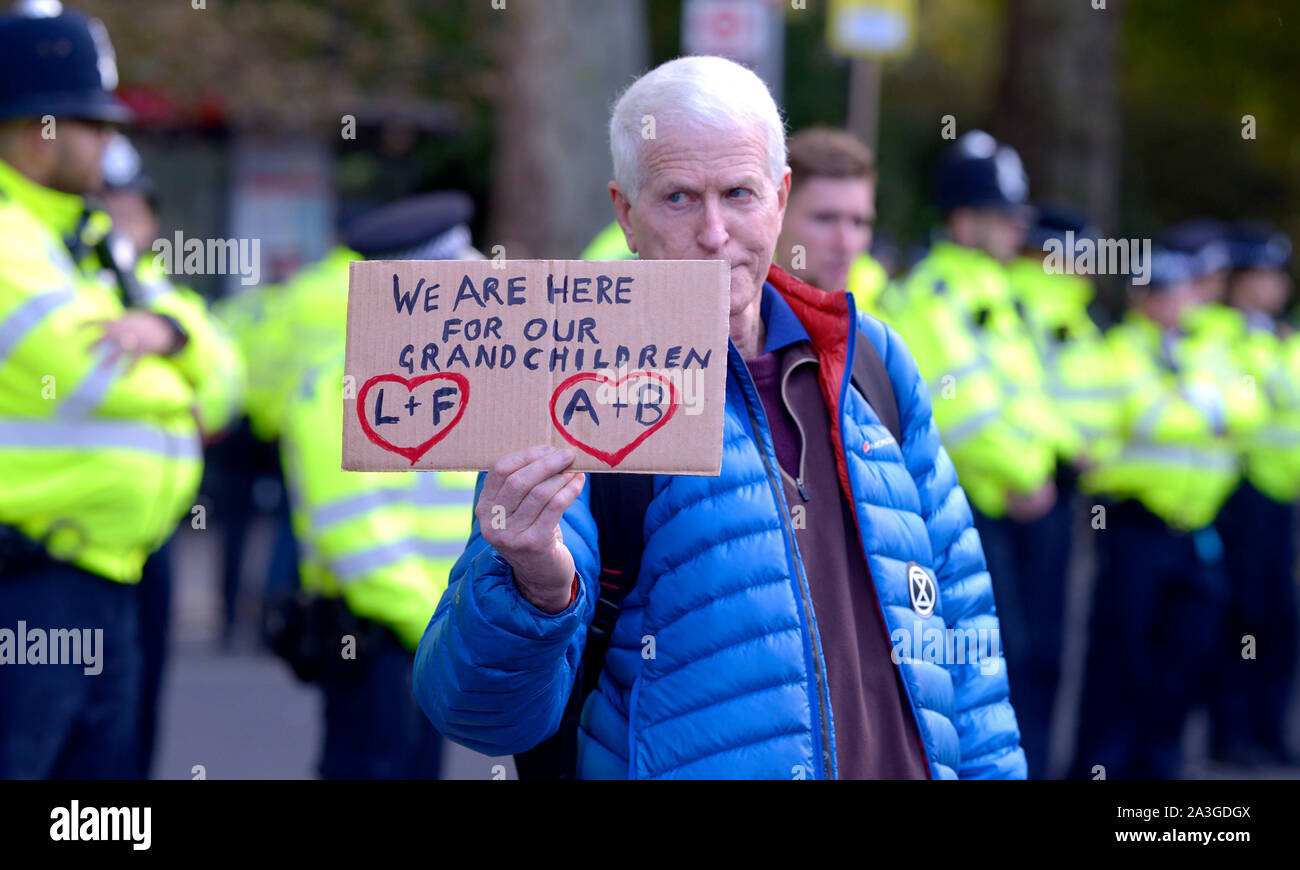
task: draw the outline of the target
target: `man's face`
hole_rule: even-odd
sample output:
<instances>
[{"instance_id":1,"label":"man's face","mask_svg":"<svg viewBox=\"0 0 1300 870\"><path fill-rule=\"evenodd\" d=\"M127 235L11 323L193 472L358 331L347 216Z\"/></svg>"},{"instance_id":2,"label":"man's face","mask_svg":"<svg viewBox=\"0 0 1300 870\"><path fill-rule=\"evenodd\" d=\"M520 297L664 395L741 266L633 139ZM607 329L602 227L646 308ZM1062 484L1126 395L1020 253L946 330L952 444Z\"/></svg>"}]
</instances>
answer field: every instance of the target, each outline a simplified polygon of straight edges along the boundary
<instances>
[{"instance_id":1,"label":"man's face","mask_svg":"<svg viewBox=\"0 0 1300 870\"><path fill-rule=\"evenodd\" d=\"M787 168L780 187L774 184L767 171L766 139L757 127L728 134L673 125L660 125L657 138L644 145L642 183L634 206L614 182L610 186L617 217L625 232L630 249L644 259L725 259L731 264L729 312L733 317L758 301L772 260L788 195L790 174Z\"/></svg>"},{"instance_id":2,"label":"man's face","mask_svg":"<svg viewBox=\"0 0 1300 870\"><path fill-rule=\"evenodd\" d=\"M98 191L102 186L101 157L113 133L110 125L66 119L58 121L54 139L47 140L51 150L45 185L61 192L82 195Z\"/></svg>"},{"instance_id":3,"label":"man's face","mask_svg":"<svg viewBox=\"0 0 1300 870\"><path fill-rule=\"evenodd\" d=\"M952 239L959 244L981 250L1003 263L1010 263L1022 249L1028 230L1026 220L994 208L960 208L951 213L949 222Z\"/></svg>"},{"instance_id":4,"label":"man's face","mask_svg":"<svg viewBox=\"0 0 1300 870\"><path fill-rule=\"evenodd\" d=\"M1291 281L1287 272L1281 270L1261 268L1251 268L1234 273L1231 279L1231 295L1234 303L1277 317L1284 311L1290 292Z\"/></svg>"},{"instance_id":5,"label":"man's face","mask_svg":"<svg viewBox=\"0 0 1300 870\"><path fill-rule=\"evenodd\" d=\"M1196 279L1196 293L1200 302L1204 304L1216 304L1223 300L1227 292L1229 272L1225 269L1209 273Z\"/></svg>"},{"instance_id":6,"label":"man's face","mask_svg":"<svg viewBox=\"0 0 1300 870\"><path fill-rule=\"evenodd\" d=\"M1136 303L1139 310L1149 318L1165 329L1172 329L1178 326L1185 311L1196 306L1198 300L1195 285L1189 280L1173 286L1147 291L1138 296Z\"/></svg>"},{"instance_id":7,"label":"man's face","mask_svg":"<svg viewBox=\"0 0 1300 870\"><path fill-rule=\"evenodd\" d=\"M863 178L836 178L817 176L801 180L791 193L776 251L777 260L797 277L817 287L831 291L845 289L851 263L870 246L875 215L873 183ZM800 251L796 246L802 246L802 258L797 258ZM796 268L801 261L804 268Z\"/></svg>"}]
</instances>

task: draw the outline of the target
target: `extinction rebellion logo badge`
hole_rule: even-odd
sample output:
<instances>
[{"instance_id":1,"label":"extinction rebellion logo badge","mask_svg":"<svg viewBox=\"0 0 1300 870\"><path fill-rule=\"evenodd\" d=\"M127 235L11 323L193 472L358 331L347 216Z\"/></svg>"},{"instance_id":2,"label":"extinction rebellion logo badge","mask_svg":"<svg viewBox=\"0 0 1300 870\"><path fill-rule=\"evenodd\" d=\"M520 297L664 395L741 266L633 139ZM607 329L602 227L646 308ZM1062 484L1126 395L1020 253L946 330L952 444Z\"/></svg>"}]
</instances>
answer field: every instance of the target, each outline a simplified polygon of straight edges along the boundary
<instances>
[{"instance_id":1,"label":"extinction rebellion logo badge","mask_svg":"<svg viewBox=\"0 0 1300 870\"><path fill-rule=\"evenodd\" d=\"M909 562L907 566L909 594L912 609L919 615L923 617L929 617L933 613L937 596L937 591L933 580L929 572L917 562Z\"/></svg>"}]
</instances>

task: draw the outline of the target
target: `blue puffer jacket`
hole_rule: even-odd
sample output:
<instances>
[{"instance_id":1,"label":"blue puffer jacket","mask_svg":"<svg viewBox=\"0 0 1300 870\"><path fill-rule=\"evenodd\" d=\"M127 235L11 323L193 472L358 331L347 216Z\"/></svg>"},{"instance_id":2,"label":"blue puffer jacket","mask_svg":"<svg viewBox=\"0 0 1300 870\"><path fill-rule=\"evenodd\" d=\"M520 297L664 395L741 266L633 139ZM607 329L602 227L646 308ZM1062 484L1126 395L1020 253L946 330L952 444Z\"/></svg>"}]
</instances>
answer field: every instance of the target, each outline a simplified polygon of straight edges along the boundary
<instances>
[{"instance_id":1,"label":"blue puffer jacket","mask_svg":"<svg viewBox=\"0 0 1300 870\"><path fill-rule=\"evenodd\" d=\"M644 518L645 547L638 584L623 602L600 683L583 710L578 762L581 778L835 778L835 730L811 597L798 553L763 406L734 344L729 346L722 470L718 477L655 476L653 499ZM991 584L969 507L931 416L929 394L903 341L870 315L855 315L851 295L818 291L774 267L768 279L803 323L819 357L823 393L831 409L841 486L850 489L867 561L933 778L1025 777L1025 762L1000 651L980 662L941 647L946 631L995 638L997 626ZM416 653L414 694L437 729L453 741L490 755L528 750L557 730L578 667L598 593L600 561L588 487L565 514L560 525L582 581L570 608L549 616L518 595L509 564L481 538L477 523ZM854 318L884 360L898 403L904 443L899 446L849 379L856 338ZM938 603L926 619L911 607L907 563L918 563L938 581Z\"/></svg>"}]
</instances>

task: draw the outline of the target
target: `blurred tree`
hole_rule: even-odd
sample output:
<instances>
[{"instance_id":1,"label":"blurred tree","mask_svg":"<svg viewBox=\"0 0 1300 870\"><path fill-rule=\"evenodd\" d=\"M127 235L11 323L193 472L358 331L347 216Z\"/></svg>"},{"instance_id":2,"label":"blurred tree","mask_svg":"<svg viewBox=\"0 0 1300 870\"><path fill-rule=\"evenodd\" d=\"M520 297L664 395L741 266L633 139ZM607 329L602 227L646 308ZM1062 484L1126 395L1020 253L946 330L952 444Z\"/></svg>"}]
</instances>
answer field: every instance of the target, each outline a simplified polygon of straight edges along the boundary
<instances>
[{"instance_id":1,"label":"blurred tree","mask_svg":"<svg viewBox=\"0 0 1300 870\"><path fill-rule=\"evenodd\" d=\"M1120 180L1120 105L1118 97L1119 49L1124 0L1061 2L1057 0L1009 0L1006 17L1005 60L998 89L998 99L991 133L1019 149L1031 181L1031 194L1036 198L1082 205L1102 227L1113 227L1118 216Z\"/></svg>"},{"instance_id":2,"label":"blurred tree","mask_svg":"<svg viewBox=\"0 0 1300 870\"><path fill-rule=\"evenodd\" d=\"M545 3L508 1L508 6L490 16L497 40L498 74L493 165L491 244L503 243L508 257L575 257L612 215L606 184L612 176L607 129L610 106L617 93L648 65L646 10L641 0L549 0Z\"/></svg>"}]
</instances>

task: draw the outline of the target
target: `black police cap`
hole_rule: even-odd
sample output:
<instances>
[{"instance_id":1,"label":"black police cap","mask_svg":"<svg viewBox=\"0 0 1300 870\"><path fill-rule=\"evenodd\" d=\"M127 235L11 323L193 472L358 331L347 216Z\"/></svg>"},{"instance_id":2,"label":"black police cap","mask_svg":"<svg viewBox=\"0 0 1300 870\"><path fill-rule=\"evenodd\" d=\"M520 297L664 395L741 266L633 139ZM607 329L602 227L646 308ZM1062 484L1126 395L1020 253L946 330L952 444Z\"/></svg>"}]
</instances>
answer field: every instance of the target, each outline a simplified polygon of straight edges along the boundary
<instances>
[{"instance_id":1,"label":"black police cap","mask_svg":"<svg viewBox=\"0 0 1300 870\"><path fill-rule=\"evenodd\" d=\"M945 214L959 207L990 208L1014 214L1027 220L1032 219L1033 209L1028 203L1028 180L1019 155L1012 147L1000 144L989 134L981 130L972 130L961 137L946 151L940 161L936 179L936 193L939 206Z\"/></svg>"},{"instance_id":2,"label":"black police cap","mask_svg":"<svg viewBox=\"0 0 1300 870\"><path fill-rule=\"evenodd\" d=\"M127 123L131 118L130 110L113 95L117 82L116 62L109 36L102 22L72 11L64 11L57 2L28 2L0 16L0 120L39 118L45 115L92 121Z\"/></svg>"},{"instance_id":3,"label":"black police cap","mask_svg":"<svg viewBox=\"0 0 1300 870\"><path fill-rule=\"evenodd\" d=\"M1155 292L1166 290L1193 280L1201 274L1197 255L1159 244L1152 246L1149 263L1149 282L1143 289Z\"/></svg>"},{"instance_id":4,"label":"black police cap","mask_svg":"<svg viewBox=\"0 0 1300 870\"><path fill-rule=\"evenodd\" d=\"M377 208L352 221L343 231L344 244L368 259L395 259L399 255L428 244L455 227L469 223L474 213L473 201L463 192L451 190L411 196Z\"/></svg>"},{"instance_id":5,"label":"black police cap","mask_svg":"<svg viewBox=\"0 0 1300 870\"><path fill-rule=\"evenodd\" d=\"M1054 240L1064 246L1067 238L1067 233L1072 233L1075 240L1099 238L1100 230L1089 222L1088 216L1081 210L1067 205L1055 203L1040 203L1035 205L1035 218L1027 236L1025 244L1027 249L1044 249L1049 240Z\"/></svg>"},{"instance_id":6,"label":"black police cap","mask_svg":"<svg viewBox=\"0 0 1300 870\"><path fill-rule=\"evenodd\" d=\"M1267 222L1249 221L1235 224L1231 227L1228 239L1229 253L1233 269L1267 269L1284 270L1289 263L1292 252L1292 241L1282 230Z\"/></svg>"},{"instance_id":7,"label":"black police cap","mask_svg":"<svg viewBox=\"0 0 1300 870\"><path fill-rule=\"evenodd\" d=\"M1174 225L1160 234L1155 241L1165 247L1194 257L1198 276L1204 275L1229 268L1231 264L1228 246L1228 226L1221 221L1210 218L1197 218Z\"/></svg>"}]
</instances>

